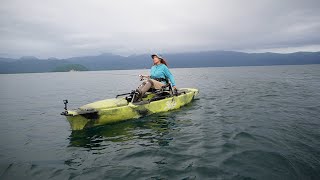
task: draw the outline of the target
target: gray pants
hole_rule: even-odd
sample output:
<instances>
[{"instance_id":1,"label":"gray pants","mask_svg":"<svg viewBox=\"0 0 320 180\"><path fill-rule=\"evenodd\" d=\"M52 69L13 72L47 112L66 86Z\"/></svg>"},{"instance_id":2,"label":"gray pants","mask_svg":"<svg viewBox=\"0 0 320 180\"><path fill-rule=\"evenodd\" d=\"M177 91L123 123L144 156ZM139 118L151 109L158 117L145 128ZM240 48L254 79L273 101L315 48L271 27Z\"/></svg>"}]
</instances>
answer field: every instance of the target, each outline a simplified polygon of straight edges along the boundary
<instances>
[{"instance_id":1,"label":"gray pants","mask_svg":"<svg viewBox=\"0 0 320 180\"><path fill-rule=\"evenodd\" d=\"M151 79L149 79L145 81L136 89L138 90L136 90L139 94L137 98L137 100L141 100L141 99L146 92L151 88L158 89L162 89L160 88L166 84L164 84L158 81Z\"/></svg>"}]
</instances>

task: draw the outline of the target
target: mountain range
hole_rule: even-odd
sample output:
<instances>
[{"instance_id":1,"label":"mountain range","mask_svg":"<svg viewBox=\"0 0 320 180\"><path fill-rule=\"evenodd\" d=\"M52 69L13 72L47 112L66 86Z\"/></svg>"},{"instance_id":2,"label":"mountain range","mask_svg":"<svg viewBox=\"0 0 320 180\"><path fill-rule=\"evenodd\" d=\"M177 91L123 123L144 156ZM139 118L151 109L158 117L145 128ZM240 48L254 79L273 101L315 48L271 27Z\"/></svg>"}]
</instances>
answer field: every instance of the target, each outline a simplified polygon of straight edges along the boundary
<instances>
[{"instance_id":1,"label":"mountain range","mask_svg":"<svg viewBox=\"0 0 320 180\"><path fill-rule=\"evenodd\" d=\"M300 52L284 54L274 53L249 53L230 51L208 51L206 52L178 53L166 54L162 54L167 61L170 68L180 68L203 67L217 67L240 66L257 66L280 65L292 65L315 64L320 64L320 52ZM107 53L106 53L95 56L91 56L75 57L63 59L53 58L41 59L31 56L22 57L18 59L8 58L0 58L0 74L17 73L32 73L51 72L59 67L72 64L75 65L81 65L92 71L103 70L140 69L152 67L152 61L150 55L145 54L139 55L133 55L126 57Z\"/></svg>"}]
</instances>

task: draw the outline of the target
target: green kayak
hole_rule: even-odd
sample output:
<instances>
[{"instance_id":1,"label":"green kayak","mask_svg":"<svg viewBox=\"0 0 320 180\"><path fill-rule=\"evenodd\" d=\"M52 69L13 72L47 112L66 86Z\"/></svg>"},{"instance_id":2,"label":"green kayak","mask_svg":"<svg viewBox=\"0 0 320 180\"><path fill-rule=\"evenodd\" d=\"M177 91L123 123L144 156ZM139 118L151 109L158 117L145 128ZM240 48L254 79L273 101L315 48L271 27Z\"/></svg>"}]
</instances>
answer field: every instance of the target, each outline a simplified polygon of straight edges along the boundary
<instances>
[{"instance_id":1,"label":"green kayak","mask_svg":"<svg viewBox=\"0 0 320 180\"><path fill-rule=\"evenodd\" d=\"M189 88L181 88L174 94L169 91L155 92L147 92L145 96L142 99L142 101L136 102L132 102L131 98L125 97L121 97L122 95L131 94L129 93L118 95L116 98L103 100L91 103L74 110L67 110L67 105L68 101L64 99L65 107L65 111L60 114L65 116L69 122L72 130L81 130L86 128L118 122L126 120L138 118L152 114L156 113L165 112L175 109L177 109L191 102L199 92L197 89Z\"/></svg>"}]
</instances>

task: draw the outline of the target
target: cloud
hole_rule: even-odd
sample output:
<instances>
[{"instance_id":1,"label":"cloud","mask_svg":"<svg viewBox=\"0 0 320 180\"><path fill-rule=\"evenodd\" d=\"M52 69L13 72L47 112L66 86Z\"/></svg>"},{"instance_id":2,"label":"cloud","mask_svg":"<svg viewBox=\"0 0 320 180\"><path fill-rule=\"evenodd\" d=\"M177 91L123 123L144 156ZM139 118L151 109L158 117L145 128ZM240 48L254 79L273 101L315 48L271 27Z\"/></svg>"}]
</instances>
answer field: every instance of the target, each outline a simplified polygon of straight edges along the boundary
<instances>
[{"instance_id":1,"label":"cloud","mask_svg":"<svg viewBox=\"0 0 320 180\"><path fill-rule=\"evenodd\" d=\"M119 0L115 1L109 0L57 0L53 1L43 0L31 0L27 2L20 0L2 0L0 8L0 53L13 56L32 55L40 57L65 57L96 54L107 52L124 55L158 52L179 52L213 50L235 50L244 51L279 50L303 50L307 47L313 47L316 51L320 44L320 11L320 2L316 0L284 0L280 1L274 0L244 0L240 1L228 0L204 0L200 1L194 0Z\"/></svg>"}]
</instances>

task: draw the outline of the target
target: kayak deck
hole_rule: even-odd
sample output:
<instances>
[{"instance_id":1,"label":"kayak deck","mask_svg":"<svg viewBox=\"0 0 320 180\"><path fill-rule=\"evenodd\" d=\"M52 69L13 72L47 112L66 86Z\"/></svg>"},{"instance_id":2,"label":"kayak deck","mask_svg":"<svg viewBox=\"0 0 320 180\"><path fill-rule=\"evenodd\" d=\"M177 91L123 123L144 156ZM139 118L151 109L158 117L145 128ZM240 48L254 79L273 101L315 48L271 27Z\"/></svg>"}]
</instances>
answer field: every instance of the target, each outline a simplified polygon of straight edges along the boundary
<instances>
[{"instance_id":1,"label":"kayak deck","mask_svg":"<svg viewBox=\"0 0 320 180\"><path fill-rule=\"evenodd\" d=\"M177 96L161 96L159 97L154 94L150 93L146 94L142 101L134 103L129 102L124 98L116 98L103 100L91 103L74 110L66 110L64 114L69 122L72 130L80 130L91 127L96 126L118 122L130 119L134 119L152 114L162 112L166 112L175 109L177 109L191 102L198 93L198 89L186 88L181 88Z\"/></svg>"}]
</instances>

